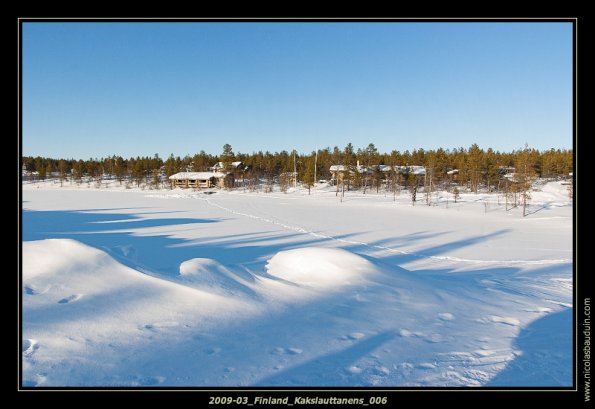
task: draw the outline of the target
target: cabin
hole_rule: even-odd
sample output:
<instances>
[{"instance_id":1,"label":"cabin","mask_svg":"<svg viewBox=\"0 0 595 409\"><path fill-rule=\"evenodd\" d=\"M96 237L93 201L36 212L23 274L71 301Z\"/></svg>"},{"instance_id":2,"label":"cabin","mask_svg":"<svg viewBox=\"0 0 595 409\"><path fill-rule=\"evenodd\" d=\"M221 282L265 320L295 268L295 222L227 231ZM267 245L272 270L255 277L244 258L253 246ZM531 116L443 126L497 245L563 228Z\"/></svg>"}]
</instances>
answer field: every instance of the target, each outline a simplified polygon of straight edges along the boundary
<instances>
[{"instance_id":1,"label":"cabin","mask_svg":"<svg viewBox=\"0 0 595 409\"><path fill-rule=\"evenodd\" d=\"M172 188L204 188L221 187L219 188L233 186L233 175L220 172L179 172L169 177Z\"/></svg>"},{"instance_id":2,"label":"cabin","mask_svg":"<svg viewBox=\"0 0 595 409\"><path fill-rule=\"evenodd\" d=\"M22 167L22 180L27 180L31 181L33 180L37 180L39 176L39 172L35 171L28 171L25 164L23 164Z\"/></svg>"},{"instance_id":3,"label":"cabin","mask_svg":"<svg viewBox=\"0 0 595 409\"><path fill-rule=\"evenodd\" d=\"M509 166L499 166L498 169L498 173L501 179L505 179L509 181L511 181L515 180L516 176L516 171L515 167Z\"/></svg>"},{"instance_id":4,"label":"cabin","mask_svg":"<svg viewBox=\"0 0 595 409\"><path fill-rule=\"evenodd\" d=\"M454 182L458 182L459 180L459 169L454 168L456 169L447 170L446 174L449 182L451 181Z\"/></svg>"},{"instance_id":5,"label":"cabin","mask_svg":"<svg viewBox=\"0 0 595 409\"><path fill-rule=\"evenodd\" d=\"M356 166L350 165L331 165L329 169L331 176L331 184L335 185L338 182L342 182L349 171L350 176L357 172L363 174L370 174L374 173L373 169L360 165L358 160Z\"/></svg>"},{"instance_id":6,"label":"cabin","mask_svg":"<svg viewBox=\"0 0 595 409\"><path fill-rule=\"evenodd\" d=\"M297 185L297 181L298 173L296 172L284 172L279 175L279 182L282 187L293 186Z\"/></svg>"},{"instance_id":7,"label":"cabin","mask_svg":"<svg viewBox=\"0 0 595 409\"><path fill-rule=\"evenodd\" d=\"M348 166L344 165L331 165L329 169L331 174L331 184L335 186L338 182L342 182L344 179L345 175L348 171Z\"/></svg>"}]
</instances>

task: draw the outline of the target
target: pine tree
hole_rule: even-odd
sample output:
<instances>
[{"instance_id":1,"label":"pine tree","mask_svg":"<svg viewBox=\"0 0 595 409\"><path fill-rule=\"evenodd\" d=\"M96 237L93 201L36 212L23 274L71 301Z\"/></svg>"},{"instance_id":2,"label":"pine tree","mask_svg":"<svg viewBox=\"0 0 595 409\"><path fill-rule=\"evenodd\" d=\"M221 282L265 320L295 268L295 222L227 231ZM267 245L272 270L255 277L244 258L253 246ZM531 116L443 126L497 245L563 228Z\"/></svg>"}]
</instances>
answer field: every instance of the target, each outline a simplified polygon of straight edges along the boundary
<instances>
[{"instance_id":1,"label":"pine tree","mask_svg":"<svg viewBox=\"0 0 595 409\"><path fill-rule=\"evenodd\" d=\"M65 160L61 159L59 162L58 167L60 183L61 187L63 186L63 182L66 178L67 167L68 167L67 163Z\"/></svg>"},{"instance_id":2,"label":"pine tree","mask_svg":"<svg viewBox=\"0 0 595 409\"><path fill-rule=\"evenodd\" d=\"M527 203L531 198L529 191L531 187L533 179L535 175L534 161L532 153L525 143L525 148L519 152L517 156L515 178L517 183L517 187L520 193L523 207L523 218L527 215L526 209L527 207Z\"/></svg>"},{"instance_id":3,"label":"pine tree","mask_svg":"<svg viewBox=\"0 0 595 409\"><path fill-rule=\"evenodd\" d=\"M40 180L45 180L46 178L46 167L42 165L38 170L38 172Z\"/></svg>"},{"instance_id":4,"label":"pine tree","mask_svg":"<svg viewBox=\"0 0 595 409\"><path fill-rule=\"evenodd\" d=\"M410 172L408 174L408 178L410 182L410 190L411 194L412 206L414 206L416 201L417 192L418 186L418 182L417 177L414 173Z\"/></svg>"},{"instance_id":5,"label":"pine tree","mask_svg":"<svg viewBox=\"0 0 595 409\"><path fill-rule=\"evenodd\" d=\"M178 169L176 165L176 160L173 154L173 152L165 162L165 172L167 177L168 177L178 172Z\"/></svg>"},{"instance_id":6,"label":"pine tree","mask_svg":"<svg viewBox=\"0 0 595 409\"><path fill-rule=\"evenodd\" d=\"M377 193L379 193L379 189L382 184L382 182L384 175L382 171L381 172L380 167L376 166L374 170L373 177L374 183L376 187L377 191Z\"/></svg>"},{"instance_id":7,"label":"pine tree","mask_svg":"<svg viewBox=\"0 0 595 409\"><path fill-rule=\"evenodd\" d=\"M77 160L73 165L73 175L75 180L79 183L80 183L84 172L85 167L85 163L81 160Z\"/></svg>"},{"instance_id":8,"label":"pine tree","mask_svg":"<svg viewBox=\"0 0 595 409\"><path fill-rule=\"evenodd\" d=\"M483 150L481 150L477 144L473 144L468 151L468 158L470 183L472 191L477 194L478 190L480 175L481 166L483 159Z\"/></svg>"},{"instance_id":9,"label":"pine tree","mask_svg":"<svg viewBox=\"0 0 595 409\"><path fill-rule=\"evenodd\" d=\"M231 145L226 143L223 147L223 152L221 156L220 155L220 160L223 164L223 172L228 173L233 172L233 167L232 163L234 159L234 154L232 150L232 146Z\"/></svg>"},{"instance_id":10,"label":"pine tree","mask_svg":"<svg viewBox=\"0 0 595 409\"><path fill-rule=\"evenodd\" d=\"M309 196L311 192L311 188L314 184L314 170L313 168L314 164L312 160L309 160L305 162L305 167L302 178L303 183L308 189Z\"/></svg>"},{"instance_id":11,"label":"pine tree","mask_svg":"<svg viewBox=\"0 0 595 409\"><path fill-rule=\"evenodd\" d=\"M342 184L347 183L347 190L350 191L353 178L360 175L356 171L352 173L356 163L356 157L354 151L353 145L349 142L344 149L344 163L346 171L343 176L343 180ZM344 188L343 191L344 194Z\"/></svg>"},{"instance_id":12,"label":"pine tree","mask_svg":"<svg viewBox=\"0 0 595 409\"><path fill-rule=\"evenodd\" d=\"M144 170L143 163L140 157L137 157L133 164L132 171L133 178L135 181L137 185L137 187L140 187L142 181L144 176Z\"/></svg>"}]
</instances>

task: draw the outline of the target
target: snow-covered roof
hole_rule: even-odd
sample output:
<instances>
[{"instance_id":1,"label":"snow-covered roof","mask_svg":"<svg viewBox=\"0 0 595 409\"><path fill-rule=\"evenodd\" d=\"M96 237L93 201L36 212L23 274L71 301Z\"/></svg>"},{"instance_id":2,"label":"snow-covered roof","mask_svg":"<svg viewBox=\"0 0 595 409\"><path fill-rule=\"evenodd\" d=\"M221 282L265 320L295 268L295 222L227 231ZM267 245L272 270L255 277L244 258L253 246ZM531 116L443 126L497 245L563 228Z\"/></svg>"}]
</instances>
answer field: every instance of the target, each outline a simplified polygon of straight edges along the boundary
<instances>
[{"instance_id":1,"label":"snow-covered roof","mask_svg":"<svg viewBox=\"0 0 595 409\"><path fill-rule=\"evenodd\" d=\"M218 169L223 169L225 166L223 162L218 162L211 168ZM236 168L240 167L242 164L242 162L240 161L235 161L231 163L231 167Z\"/></svg>"},{"instance_id":2,"label":"snow-covered roof","mask_svg":"<svg viewBox=\"0 0 595 409\"><path fill-rule=\"evenodd\" d=\"M371 172L371 170L363 166L358 165L354 166L340 165L331 165L329 169L332 172L346 172L349 168L351 173L352 172L357 171L358 173Z\"/></svg>"},{"instance_id":3,"label":"snow-covered roof","mask_svg":"<svg viewBox=\"0 0 595 409\"><path fill-rule=\"evenodd\" d=\"M459 173L459 170L457 169L453 169L451 170L446 172L447 175L451 175Z\"/></svg>"},{"instance_id":4,"label":"snow-covered roof","mask_svg":"<svg viewBox=\"0 0 595 409\"><path fill-rule=\"evenodd\" d=\"M409 171L415 175L424 175L426 174L426 170L424 166L419 166L415 165L413 166L409 166L407 167L411 170Z\"/></svg>"},{"instance_id":5,"label":"snow-covered roof","mask_svg":"<svg viewBox=\"0 0 595 409\"><path fill-rule=\"evenodd\" d=\"M509 166L499 166L498 169L499 173L503 175L509 173L513 173L516 171L515 167Z\"/></svg>"},{"instance_id":6,"label":"snow-covered roof","mask_svg":"<svg viewBox=\"0 0 595 409\"><path fill-rule=\"evenodd\" d=\"M411 173L415 175L425 175L426 173L426 169L424 166L418 165L406 165L404 166L396 166L396 167L402 175L403 174Z\"/></svg>"},{"instance_id":7,"label":"snow-covered roof","mask_svg":"<svg viewBox=\"0 0 595 409\"><path fill-rule=\"evenodd\" d=\"M216 172L179 172L169 177L170 180L207 180L213 177L218 178L222 178L226 176L226 173Z\"/></svg>"},{"instance_id":8,"label":"snow-covered roof","mask_svg":"<svg viewBox=\"0 0 595 409\"><path fill-rule=\"evenodd\" d=\"M347 166L345 165L331 165L329 169L330 169L331 172L335 171L345 171L347 170Z\"/></svg>"}]
</instances>

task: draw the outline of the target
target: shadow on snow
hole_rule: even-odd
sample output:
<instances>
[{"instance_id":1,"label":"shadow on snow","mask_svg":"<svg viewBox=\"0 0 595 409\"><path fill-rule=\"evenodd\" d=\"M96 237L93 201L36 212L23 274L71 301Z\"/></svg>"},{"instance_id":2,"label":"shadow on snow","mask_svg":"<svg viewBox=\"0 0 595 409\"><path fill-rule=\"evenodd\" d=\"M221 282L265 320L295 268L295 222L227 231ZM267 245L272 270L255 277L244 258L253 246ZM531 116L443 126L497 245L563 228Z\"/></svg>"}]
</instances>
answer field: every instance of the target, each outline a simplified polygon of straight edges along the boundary
<instances>
[{"instance_id":1,"label":"shadow on snow","mask_svg":"<svg viewBox=\"0 0 595 409\"><path fill-rule=\"evenodd\" d=\"M572 339L572 309L567 308L561 311L549 314L535 321L521 331L514 343L514 348L520 352L515 359L508 363L505 369L489 382L486 386L508 386L512 385L522 387L572 387L572 358L573 354Z\"/></svg>"},{"instance_id":2,"label":"shadow on snow","mask_svg":"<svg viewBox=\"0 0 595 409\"><path fill-rule=\"evenodd\" d=\"M225 235L212 237L200 232L202 224L221 223L223 219L172 218L158 218L144 219L132 214L97 213L77 211L38 211L22 210L23 241L63 238L73 239L105 251L121 263L130 267L167 276L177 276L181 262L194 258L206 258L213 259L223 264L252 264L256 262L264 266L265 258L287 249L315 245L326 240L304 235L296 232L273 232L261 231L244 234ZM190 240L173 236L176 232L196 230L195 238ZM161 232L142 231L150 228L163 228ZM304 239L294 240L300 237Z\"/></svg>"},{"instance_id":3,"label":"shadow on snow","mask_svg":"<svg viewBox=\"0 0 595 409\"><path fill-rule=\"evenodd\" d=\"M375 335L337 352L330 353L324 356L320 356L261 380L254 386L299 386L310 385L315 381L317 385L332 386L356 386L350 376L346 373L345 369L349 366L361 359L366 357L373 352L381 347L396 336L392 331L386 331Z\"/></svg>"},{"instance_id":4,"label":"shadow on snow","mask_svg":"<svg viewBox=\"0 0 595 409\"><path fill-rule=\"evenodd\" d=\"M225 265L244 264L257 274L265 274L264 267L265 260L280 251L298 247L315 246L324 243L335 243L333 239L317 238L297 232L277 231L258 231L242 234L211 236L201 231L206 224L221 223L225 219L159 218L144 219L130 209L130 213L105 214L86 211L32 211L24 209L22 218L23 240L40 240L52 238L70 238L105 251L124 265L169 277L177 277L181 262L194 258L210 258ZM523 352L490 382L489 386L509 385L530 386L562 386L571 384L571 309L548 315L525 328L516 341L515 347ZM389 270L404 276L417 277L416 283L427 289L428 298L437 306L450 297L449 303L459 300L490 302L489 291L510 291L510 280L519 281L524 273L516 268L486 268L456 273L447 270L426 270L408 271L395 266L421 257L437 255L473 245L487 239L507 233L506 229L489 234L467 238L420 250L414 254L388 254L384 257L369 261L393 267ZM360 381L343 369L385 344L394 342L395 333L386 330L345 348L317 357L256 381L258 385L307 385L313 383L329 386L352 385ZM283 322L284 314L296 313L290 310L274 313L257 324L256 328L292 333L291 329L278 324ZM364 305L354 301L343 305L333 305L333 309L345 307L341 315L346 319L355 320L359 314L368 315L372 312ZM385 243L379 242L364 246L356 245L343 247L348 250L361 253L369 252L371 246ZM267 342L266 330L257 335L254 327L243 336L254 336L265 346ZM192 240L172 236L177 232L195 230ZM445 233L418 232L410 239L417 240ZM325 308L323 299L311 306L311 312ZM543 268L544 272L553 267L552 275L569 266L562 265ZM397 236L392 239L394 243L407 243L407 236ZM380 277L376 284L385 287L392 279ZM308 313L299 319L304 328L309 325ZM549 371L552 359L557 362L558 372ZM233 347L240 348L241 341L236 342L230 337ZM191 340L184 347L191 351L194 347ZM539 294L519 293L533 298ZM348 238L358 233L334 237ZM396 322L394 331L400 326ZM239 324L233 331L241 329ZM84 301L78 306L84 308Z\"/></svg>"}]
</instances>

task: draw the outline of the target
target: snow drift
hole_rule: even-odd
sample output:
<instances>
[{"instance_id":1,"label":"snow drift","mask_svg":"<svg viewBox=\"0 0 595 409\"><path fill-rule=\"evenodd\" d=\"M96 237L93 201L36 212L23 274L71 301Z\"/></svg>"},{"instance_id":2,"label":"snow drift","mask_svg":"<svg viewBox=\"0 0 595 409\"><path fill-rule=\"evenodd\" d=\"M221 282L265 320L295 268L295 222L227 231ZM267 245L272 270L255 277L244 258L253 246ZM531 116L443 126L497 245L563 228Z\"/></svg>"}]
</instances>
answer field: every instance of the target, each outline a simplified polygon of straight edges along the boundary
<instances>
[{"instance_id":1,"label":"snow drift","mask_svg":"<svg viewBox=\"0 0 595 409\"><path fill-rule=\"evenodd\" d=\"M98 384L112 384L115 380L108 381L102 376L112 371L114 363L119 359L126 359L126 351L132 344L138 348L167 336L172 343L185 336L189 328L198 326L204 330L220 326L230 319L240 319L257 312L256 307L237 298L227 297L147 275L119 263L106 253L70 239L50 239L23 243L23 317L23 371L25 384L31 386L51 384L84 384L89 372L98 372L93 377L101 380ZM48 379L48 372L60 377L61 371L73 371L73 382L64 382ZM85 361L84 369L75 363Z\"/></svg>"},{"instance_id":2,"label":"snow drift","mask_svg":"<svg viewBox=\"0 0 595 409\"><path fill-rule=\"evenodd\" d=\"M229 268L214 260L205 258L193 258L180 264L179 272L183 283L193 287L225 295L239 295L254 294L253 288L255 279L253 275L248 272L237 269L233 271Z\"/></svg>"},{"instance_id":3,"label":"snow drift","mask_svg":"<svg viewBox=\"0 0 595 409\"><path fill-rule=\"evenodd\" d=\"M300 248L291 250L279 252L268 261L266 268L270 275L301 285L322 289L330 289L361 281L365 276L378 271L376 266L362 257L345 250L330 248Z\"/></svg>"}]
</instances>

